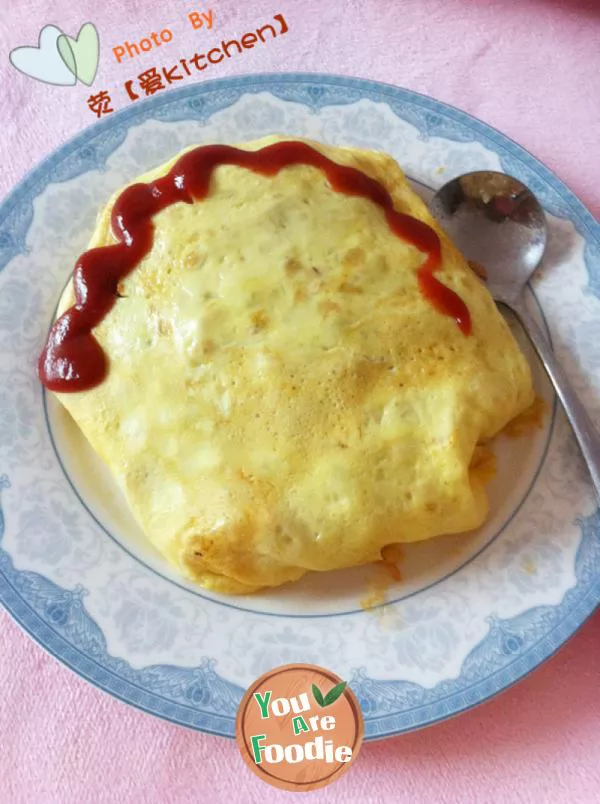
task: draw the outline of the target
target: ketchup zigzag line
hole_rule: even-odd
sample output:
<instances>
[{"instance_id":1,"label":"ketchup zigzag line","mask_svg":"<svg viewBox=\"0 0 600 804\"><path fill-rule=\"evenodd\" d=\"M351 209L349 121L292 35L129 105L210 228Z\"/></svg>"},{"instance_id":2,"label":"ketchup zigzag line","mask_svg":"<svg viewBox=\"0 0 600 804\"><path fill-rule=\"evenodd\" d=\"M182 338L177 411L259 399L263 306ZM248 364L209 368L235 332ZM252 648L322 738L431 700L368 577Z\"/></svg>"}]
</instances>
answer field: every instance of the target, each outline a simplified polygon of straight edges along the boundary
<instances>
[{"instance_id":1,"label":"ketchup zigzag line","mask_svg":"<svg viewBox=\"0 0 600 804\"><path fill-rule=\"evenodd\" d=\"M87 390L101 383L109 370L107 357L92 333L116 302L118 283L133 270L153 247L153 216L172 204L179 202L190 204L207 197L214 168L223 165L236 165L271 177L287 166L299 164L313 166L324 172L334 192L367 198L382 208L389 227L396 235L426 254L426 261L416 272L421 292L438 311L455 319L460 330L467 336L471 330L469 310L463 300L433 275L441 266L441 243L436 231L421 221L395 210L391 196L381 184L355 168L337 164L307 144L294 141L274 143L256 151L247 151L224 145L201 146L183 155L166 175L149 184L137 183L125 189L113 206L111 224L118 244L90 249L82 254L76 264L73 277L76 304L58 318L52 327L38 363L40 381L50 390L57 392L71 392Z\"/></svg>"}]
</instances>

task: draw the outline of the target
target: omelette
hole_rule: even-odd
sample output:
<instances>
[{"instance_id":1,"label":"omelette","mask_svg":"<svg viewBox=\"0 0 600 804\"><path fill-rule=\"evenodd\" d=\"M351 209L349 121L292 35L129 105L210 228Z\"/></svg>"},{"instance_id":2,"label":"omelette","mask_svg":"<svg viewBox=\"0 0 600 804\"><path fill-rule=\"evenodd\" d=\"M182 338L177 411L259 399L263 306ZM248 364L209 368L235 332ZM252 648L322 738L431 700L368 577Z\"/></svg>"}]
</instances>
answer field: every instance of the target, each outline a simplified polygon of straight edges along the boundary
<instances>
[{"instance_id":1,"label":"omelette","mask_svg":"<svg viewBox=\"0 0 600 804\"><path fill-rule=\"evenodd\" d=\"M241 145L192 148L116 193L101 213L93 237L60 301L57 318L40 359L40 378L62 403L111 472L148 539L185 577L218 594L243 594L297 580L308 571L325 571L379 561L386 546L477 529L489 513L485 485L489 475L480 448L533 403L530 367L484 285L432 217L389 154L275 136Z\"/></svg>"}]
</instances>

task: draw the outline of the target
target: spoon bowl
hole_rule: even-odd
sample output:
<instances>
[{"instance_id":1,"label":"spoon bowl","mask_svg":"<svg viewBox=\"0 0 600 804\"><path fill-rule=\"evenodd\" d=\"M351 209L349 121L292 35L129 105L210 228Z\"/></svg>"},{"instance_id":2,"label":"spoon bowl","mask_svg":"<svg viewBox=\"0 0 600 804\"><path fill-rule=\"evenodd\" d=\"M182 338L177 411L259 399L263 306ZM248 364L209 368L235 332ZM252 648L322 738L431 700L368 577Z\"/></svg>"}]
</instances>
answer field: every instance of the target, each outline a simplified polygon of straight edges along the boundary
<instances>
[{"instance_id":1,"label":"spoon bowl","mask_svg":"<svg viewBox=\"0 0 600 804\"><path fill-rule=\"evenodd\" d=\"M509 306L519 318L539 356L563 405L589 469L597 496L600 500L600 438L592 422L555 355L547 339L527 309L523 295L526 284L542 259L547 241L547 225L543 209L530 189L517 179L499 172L489 171L478 171L459 176L446 184L435 194L430 203L431 212L468 260L478 263L483 269L487 285L495 300Z\"/></svg>"},{"instance_id":2,"label":"spoon bowl","mask_svg":"<svg viewBox=\"0 0 600 804\"><path fill-rule=\"evenodd\" d=\"M431 202L431 211L467 259L482 265L487 275L487 285L494 298L511 306L520 298L526 284L542 259L547 244L547 224L543 209L534 195L522 182L510 176L494 171L477 171L457 177L446 184L436 193Z\"/></svg>"}]
</instances>

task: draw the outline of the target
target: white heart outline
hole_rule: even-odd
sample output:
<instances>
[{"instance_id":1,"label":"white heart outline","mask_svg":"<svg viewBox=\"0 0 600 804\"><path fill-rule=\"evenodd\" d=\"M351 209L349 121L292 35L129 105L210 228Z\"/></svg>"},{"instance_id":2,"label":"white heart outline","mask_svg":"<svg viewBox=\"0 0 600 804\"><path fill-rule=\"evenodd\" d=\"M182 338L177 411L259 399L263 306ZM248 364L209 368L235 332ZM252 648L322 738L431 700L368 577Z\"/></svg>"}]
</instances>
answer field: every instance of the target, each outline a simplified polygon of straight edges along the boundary
<instances>
[{"instance_id":1,"label":"white heart outline","mask_svg":"<svg viewBox=\"0 0 600 804\"><path fill-rule=\"evenodd\" d=\"M38 46L21 46L12 50L9 55L9 60L13 67L23 74L40 82L58 86L74 86L77 82L77 75L71 70L62 57L58 49L58 40L63 34L62 30L53 25L47 25L42 28L38 37ZM45 78L43 67L49 65L49 70L55 70L58 77L49 72ZM42 72L35 69L40 60L42 60ZM73 62L76 63L73 54Z\"/></svg>"}]
</instances>

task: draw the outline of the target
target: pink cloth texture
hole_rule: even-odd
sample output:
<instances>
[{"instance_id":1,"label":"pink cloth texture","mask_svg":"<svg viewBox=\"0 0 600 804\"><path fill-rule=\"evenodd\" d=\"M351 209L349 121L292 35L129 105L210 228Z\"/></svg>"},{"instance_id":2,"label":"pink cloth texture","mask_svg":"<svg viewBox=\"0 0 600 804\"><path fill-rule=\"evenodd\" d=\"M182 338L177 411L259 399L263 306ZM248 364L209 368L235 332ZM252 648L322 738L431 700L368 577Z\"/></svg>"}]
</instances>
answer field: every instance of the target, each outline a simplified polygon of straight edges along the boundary
<instances>
[{"instance_id":1,"label":"pink cloth texture","mask_svg":"<svg viewBox=\"0 0 600 804\"><path fill-rule=\"evenodd\" d=\"M93 92L108 89L118 110L129 105L122 83L150 67L167 65L223 39L244 34L282 12L290 28L286 35L212 68L210 79L251 72L314 71L346 74L398 84L453 104L485 120L523 145L558 173L598 217L600 213L600 161L597 154L600 131L600 2L537 0L475 2L468 0L271 0L260 2L157 0L7 0L0 16L0 118L2 122L0 194L5 195L38 161L96 119L85 102L92 91L86 87L53 87L32 81L9 67L8 52L19 45L34 44L42 25L52 23L73 34L87 19L95 23L100 33L101 61ZM232 741L195 733L148 716L96 690L55 661L25 636L5 613L0 613L0 801L7 804L38 802L158 802L275 802L292 800L294 794L273 790L250 774ZM304 795L313 802L553 802L590 802L600 797L600 613L596 613L560 653L520 684L485 705L424 731L365 746L351 771L332 787ZM126 40L134 41L167 27L173 32L173 42L118 65L110 50ZM194 30L185 18L188 12L214 10L213 31ZM200 73L185 84L204 80Z\"/></svg>"}]
</instances>

